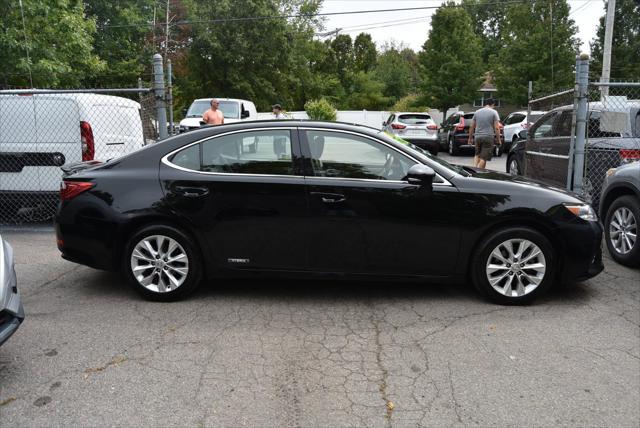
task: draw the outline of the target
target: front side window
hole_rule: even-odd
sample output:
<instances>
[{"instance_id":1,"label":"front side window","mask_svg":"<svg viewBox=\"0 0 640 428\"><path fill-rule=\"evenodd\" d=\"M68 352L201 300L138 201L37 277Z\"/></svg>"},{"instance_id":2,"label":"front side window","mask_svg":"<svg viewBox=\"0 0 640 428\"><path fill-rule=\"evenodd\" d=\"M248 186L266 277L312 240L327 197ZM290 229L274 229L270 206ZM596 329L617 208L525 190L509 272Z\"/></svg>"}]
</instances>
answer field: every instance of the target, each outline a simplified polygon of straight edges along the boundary
<instances>
[{"instance_id":1,"label":"front side window","mask_svg":"<svg viewBox=\"0 0 640 428\"><path fill-rule=\"evenodd\" d=\"M361 179L390 180L399 181L405 178L409 169L415 162L397 151L379 142L355 135L337 132L305 130L311 154L314 176L327 177Z\"/></svg>"},{"instance_id":2,"label":"front side window","mask_svg":"<svg viewBox=\"0 0 640 428\"><path fill-rule=\"evenodd\" d=\"M294 169L291 151L291 136L289 130L264 130L262 131L251 131L219 136L189 147L178 152L169 159L171 163L190 170L206 172L269 175L294 175Z\"/></svg>"},{"instance_id":3,"label":"front side window","mask_svg":"<svg viewBox=\"0 0 640 428\"><path fill-rule=\"evenodd\" d=\"M542 118L536 123L536 127L533 133L534 138L546 138L552 136L552 129L553 123L556 117L556 113L552 113L547 116Z\"/></svg>"}]
</instances>

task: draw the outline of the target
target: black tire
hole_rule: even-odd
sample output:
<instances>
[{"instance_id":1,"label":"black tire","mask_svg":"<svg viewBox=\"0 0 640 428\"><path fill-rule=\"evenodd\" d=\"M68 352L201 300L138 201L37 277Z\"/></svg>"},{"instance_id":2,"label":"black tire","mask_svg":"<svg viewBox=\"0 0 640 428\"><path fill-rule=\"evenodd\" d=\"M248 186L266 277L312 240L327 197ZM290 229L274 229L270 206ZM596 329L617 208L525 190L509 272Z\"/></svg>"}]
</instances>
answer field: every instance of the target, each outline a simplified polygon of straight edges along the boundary
<instances>
[{"instance_id":1,"label":"black tire","mask_svg":"<svg viewBox=\"0 0 640 428\"><path fill-rule=\"evenodd\" d=\"M192 239L180 230L174 227L166 225L151 225L143 228L136 232L130 239L126 246L122 263L122 272L132 287L146 299L154 301L164 301L162 302L175 301L184 298L195 290L201 282L202 274L202 264L200 254ZM136 278L133 273L132 262L132 254L137 244L144 240L144 239L155 235L170 238L179 244L184 251L188 262L188 270L186 276L181 284L176 288L172 290L163 292L153 291L142 285Z\"/></svg>"},{"instance_id":2,"label":"black tire","mask_svg":"<svg viewBox=\"0 0 640 428\"><path fill-rule=\"evenodd\" d=\"M456 145L454 140L451 136L449 139L448 146L448 151L451 156L458 156L460 151L459 147L457 146Z\"/></svg>"},{"instance_id":3,"label":"black tire","mask_svg":"<svg viewBox=\"0 0 640 428\"><path fill-rule=\"evenodd\" d=\"M555 264L553 247L547 238L536 230L525 227L509 227L496 231L484 238L475 252L471 260L470 272L472 281L477 290L486 298L496 303L504 305L522 305L527 304L546 292L552 285L555 279ZM487 273L489 261L494 260L491 254L499 245L513 239L524 239L536 245L540 250L544 259L545 271L538 285L534 287L521 296L508 296L499 292L490 284ZM511 269L504 270L506 276L505 281L512 277L517 281L521 274L525 276L529 275L533 276L530 270L523 269L520 271L518 264L518 272L514 273ZM525 259L530 254L528 248L523 254ZM524 276L523 281L527 282Z\"/></svg>"},{"instance_id":4,"label":"black tire","mask_svg":"<svg viewBox=\"0 0 640 428\"><path fill-rule=\"evenodd\" d=\"M521 169L520 164L515 155L510 155L512 156L508 156L506 166L506 172L515 175L521 175ZM517 165L517 169L516 171L512 171L512 166L511 168L512 161L515 161L516 167Z\"/></svg>"},{"instance_id":5,"label":"black tire","mask_svg":"<svg viewBox=\"0 0 640 428\"><path fill-rule=\"evenodd\" d=\"M637 198L631 195L625 195L615 199L608 209L606 214L604 227L605 231L605 239L609 252L614 259L619 263L626 266L633 267L640 266L640 236L637 235L640 228L640 203ZM616 249L611 240L611 224L614 219L615 212L621 208L625 208L630 211L635 221L635 230L636 238L631 250L624 254Z\"/></svg>"}]
</instances>

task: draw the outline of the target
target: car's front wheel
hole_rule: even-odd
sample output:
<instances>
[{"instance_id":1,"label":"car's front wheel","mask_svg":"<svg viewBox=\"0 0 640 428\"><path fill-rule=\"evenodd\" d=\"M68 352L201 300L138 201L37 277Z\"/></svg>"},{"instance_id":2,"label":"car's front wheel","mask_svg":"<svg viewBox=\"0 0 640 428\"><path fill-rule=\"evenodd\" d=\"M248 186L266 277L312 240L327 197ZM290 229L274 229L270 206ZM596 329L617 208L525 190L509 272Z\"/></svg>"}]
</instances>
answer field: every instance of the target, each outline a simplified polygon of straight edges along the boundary
<instances>
[{"instance_id":1,"label":"car's front wheel","mask_svg":"<svg viewBox=\"0 0 640 428\"><path fill-rule=\"evenodd\" d=\"M519 163L515 155L513 155L508 157L507 164L507 169L506 167L507 173L514 175L521 175L521 171Z\"/></svg>"},{"instance_id":2,"label":"car's front wheel","mask_svg":"<svg viewBox=\"0 0 640 428\"><path fill-rule=\"evenodd\" d=\"M533 229L521 227L509 227L493 233L483 241L472 259L471 274L474 285L483 295L496 303L510 305L527 304L547 290L553 282L554 276L554 256L552 246L545 236Z\"/></svg>"},{"instance_id":3,"label":"car's front wheel","mask_svg":"<svg viewBox=\"0 0 640 428\"><path fill-rule=\"evenodd\" d=\"M165 225L157 225L143 228L133 235L128 244L123 263L123 271L129 282L139 293L149 300L162 301L172 301L180 299L195 290L200 283L202 267L199 255L191 240L181 231L173 227Z\"/></svg>"},{"instance_id":4,"label":"car's front wheel","mask_svg":"<svg viewBox=\"0 0 640 428\"><path fill-rule=\"evenodd\" d=\"M640 265L640 241L638 238L638 232L640 228L640 205L635 197L631 195L626 195L616 199L611 205L607 211L605 219L605 236L608 249L612 257L618 262L627 266L636 266Z\"/></svg>"}]
</instances>

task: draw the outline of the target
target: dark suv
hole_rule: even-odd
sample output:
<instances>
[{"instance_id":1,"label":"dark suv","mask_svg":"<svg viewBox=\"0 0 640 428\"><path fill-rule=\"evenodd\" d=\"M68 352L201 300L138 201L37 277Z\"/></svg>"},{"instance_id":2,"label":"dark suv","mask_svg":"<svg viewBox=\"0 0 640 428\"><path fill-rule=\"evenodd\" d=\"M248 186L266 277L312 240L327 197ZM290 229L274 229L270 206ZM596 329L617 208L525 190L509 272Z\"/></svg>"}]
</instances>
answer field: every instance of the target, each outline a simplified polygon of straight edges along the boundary
<instances>
[{"instance_id":1,"label":"dark suv","mask_svg":"<svg viewBox=\"0 0 640 428\"><path fill-rule=\"evenodd\" d=\"M473 154L476 146L468 144L469 130L474 118L475 113L471 113L457 112L448 117L443 123L441 127L438 131L438 138L441 149L448 152L451 156L458 156L463 150ZM500 123L500 136L502 144L504 144L504 136L502 123ZM494 147L494 155L499 156L501 152L499 145Z\"/></svg>"},{"instance_id":2,"label":"dark suv","mask_svg":"<svg viewBox=\"0 0 640 428\"><path fill-rule=\"evenodd\" d=\"M624 121L610 119L601 123L602 115L610 112L599 102L589 103L585 162L586 170L584 181L585 195L597 206L607 170L635 160L640 160L640 101L627 101L626 112L622 112ZM549 112L538 120L528 131L526 140L517 141L512 147L507 159L507 172L521 174L533 179L562 188L567 188L569 154L571 137L573 106L563 106ZM612 125L620 126L620 132L610 129Z\"/></svg>"}]
</instances>

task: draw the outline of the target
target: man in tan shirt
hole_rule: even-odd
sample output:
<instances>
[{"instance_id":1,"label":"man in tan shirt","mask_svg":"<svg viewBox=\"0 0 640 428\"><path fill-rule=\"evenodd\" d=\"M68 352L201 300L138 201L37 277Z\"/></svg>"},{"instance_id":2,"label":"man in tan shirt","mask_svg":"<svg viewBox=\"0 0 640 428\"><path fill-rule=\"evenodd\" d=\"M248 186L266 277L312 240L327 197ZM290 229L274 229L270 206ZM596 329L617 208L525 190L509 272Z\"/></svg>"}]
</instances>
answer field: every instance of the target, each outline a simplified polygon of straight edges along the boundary
<instances>
[{"instance_id":1,"label":"man in tan shirt","mask_svg":"<svg viewBox=\"0 0 640 428\"><path fill-rule=\"evenodd\" d=\"M211 103L211 108L204 113L202 119L206 124L211 125L217 125L224 124L224 116L222 111L218 110L219 102L217 99L212 99L210 105Z\"/></svg>"}]
</instances>

